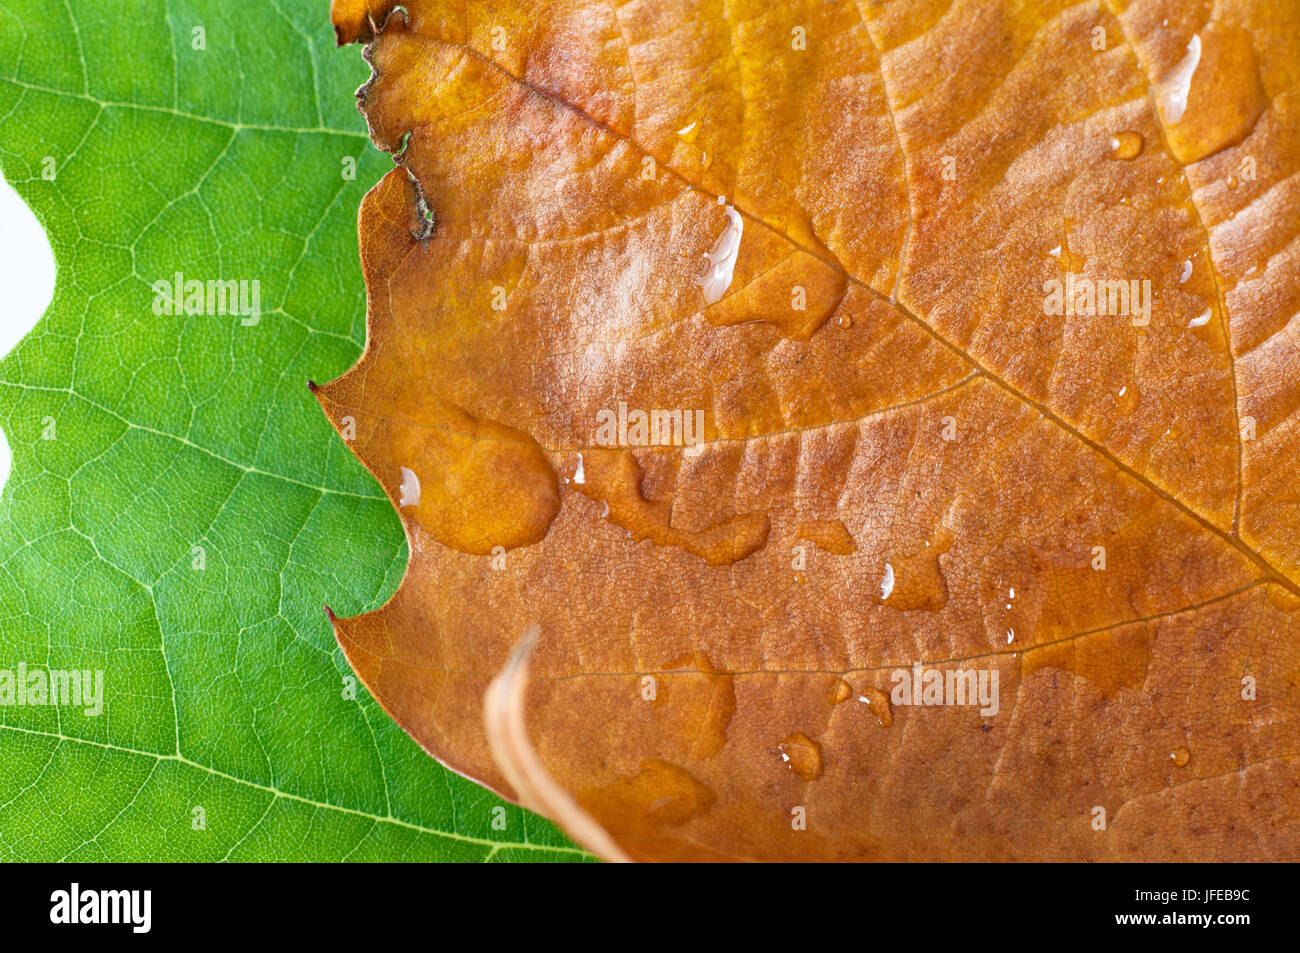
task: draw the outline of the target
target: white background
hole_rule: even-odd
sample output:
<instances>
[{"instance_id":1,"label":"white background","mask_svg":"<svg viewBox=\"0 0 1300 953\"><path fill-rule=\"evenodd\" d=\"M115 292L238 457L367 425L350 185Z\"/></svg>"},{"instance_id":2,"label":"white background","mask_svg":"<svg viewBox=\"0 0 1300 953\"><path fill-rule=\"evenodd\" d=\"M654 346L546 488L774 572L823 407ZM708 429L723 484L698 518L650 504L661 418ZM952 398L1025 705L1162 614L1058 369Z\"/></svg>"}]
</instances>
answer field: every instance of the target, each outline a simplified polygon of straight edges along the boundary
<instances>
[{"instance_id":1,"label":"white background","mask_svg":"<svg viewBox=\"0 0 1300 953\"><path fill-rule=\"evenodd\" d=\"M55 261L46 236L35 216L8 184L0 176L0 289L0 358L8 354L38 321L51 302L55 281ZM0 493L8 478L11 460L9 446L0 428Z\"/></svg>"}]
</instances>

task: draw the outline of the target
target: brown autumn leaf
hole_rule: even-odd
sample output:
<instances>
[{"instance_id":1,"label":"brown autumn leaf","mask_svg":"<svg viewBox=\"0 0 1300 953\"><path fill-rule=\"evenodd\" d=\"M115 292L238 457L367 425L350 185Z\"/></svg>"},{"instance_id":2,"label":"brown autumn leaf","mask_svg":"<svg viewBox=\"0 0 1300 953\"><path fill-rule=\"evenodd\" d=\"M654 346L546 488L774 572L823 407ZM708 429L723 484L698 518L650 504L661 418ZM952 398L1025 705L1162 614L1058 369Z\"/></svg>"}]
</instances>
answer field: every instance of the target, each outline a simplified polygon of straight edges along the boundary
<instances>
[{"instance_id":1,"label":"brown autumn leaf","mask_svg":"<svg viewBox=\"0 0 1300 953\"><path fill-rule=\"evenodd\" d=\"M388 606L335 626L351 664L394 718L439 761L558 818L580 841L607 856L640 859L1297 859L1300 855L1300 413L1300 7L1260 0L1071 3L994 0L471 2L334 0L339 42L367 42L375 76L358 95L375 139L399 164L364 200L359 225L369 301L367 350L352 371L317 390L325 411L398 505L412 547L408 576ZM536 651L510 654L525 629Z\"/></svg>"}]
</instances>

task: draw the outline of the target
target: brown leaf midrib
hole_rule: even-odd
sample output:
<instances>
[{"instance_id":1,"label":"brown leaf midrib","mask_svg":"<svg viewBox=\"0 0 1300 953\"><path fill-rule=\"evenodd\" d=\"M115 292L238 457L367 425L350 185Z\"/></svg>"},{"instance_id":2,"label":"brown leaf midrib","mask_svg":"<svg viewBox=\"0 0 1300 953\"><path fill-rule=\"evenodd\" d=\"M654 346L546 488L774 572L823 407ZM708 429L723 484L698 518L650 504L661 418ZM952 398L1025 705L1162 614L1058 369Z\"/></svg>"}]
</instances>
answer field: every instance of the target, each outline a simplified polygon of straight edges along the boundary
<instances>
[{"instance_id":1,"label":"brown leaf midrib","mask_svg":"<svg viewBox=\"0 0 1300 953\"><path fill-rule=\"evenodd\" d=\"M1084 434L1041 402L1033 399L938 331L905 306L889 298L850 271L837 259L807 246L743 208L733 199L730 204L740 214L844 275L846 279L895 309L955 355L977 369L990 381L1018 401L1034 409L1113 465L1174 506L1221 540L1234 548L1258 568L1263 576L1281 585L1295 595L1300 597L1300 585L1233 533L1226 532L1197 510L1116 456L1110 450ZM634 139L591 115L577 105L520 77L467 44L418 34L425 41L459 48L513 82L555 105L572 113L631 147L644 156L653 157L658 165L691 189L715 199L719 197L657 157ZM886 91L885 98L892 122L892 108ZM896 140L901 156L906 159L901 143ZM1237 492L1240 497L1240 473L1238 469ZM1238 433L1238 461L1240 465L1240 437ZM910 193L907 197L910 218Z\"/></svg>"}]
</instances>

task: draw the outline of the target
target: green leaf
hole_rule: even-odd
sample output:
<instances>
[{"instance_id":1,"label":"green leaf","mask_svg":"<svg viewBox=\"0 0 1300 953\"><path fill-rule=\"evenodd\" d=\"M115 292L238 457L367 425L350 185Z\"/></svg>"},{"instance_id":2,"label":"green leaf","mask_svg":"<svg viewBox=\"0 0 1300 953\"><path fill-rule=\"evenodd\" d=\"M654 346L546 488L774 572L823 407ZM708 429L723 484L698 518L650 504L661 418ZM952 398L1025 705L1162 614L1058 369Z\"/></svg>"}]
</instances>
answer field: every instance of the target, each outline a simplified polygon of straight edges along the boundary
<instances>
[{"instance_id":1,"label":"green leaf","mask_svg":"<svg viewBox=\"0 0 1300 953\"><path fill-rule=\"evenodd\" d=\"M356 242L357 203L392 161L371 146L351 95L367 74L357 49L335 50L325 0L168 0L107 4L85 0L7 0L0 8L0 167L47 228L59 268L53 304L36 329L0 364L0 421L14 453L13 471L0 499L0 667L104 670L104 711L49 705L0 705L0 859L67 860L520 860L585 858L552 826L440 767L415 746L360 687L348 698L349 671L321 606L351 615L379 606L396 588L407 562L400 524L386 498L326 422L304 383L334 377L352 364L363 346L365 302ZM155 315L153 284L178 272L190 279L259 281L261 314L255 325L236 315Z\"/></svg>"}]
</instances>

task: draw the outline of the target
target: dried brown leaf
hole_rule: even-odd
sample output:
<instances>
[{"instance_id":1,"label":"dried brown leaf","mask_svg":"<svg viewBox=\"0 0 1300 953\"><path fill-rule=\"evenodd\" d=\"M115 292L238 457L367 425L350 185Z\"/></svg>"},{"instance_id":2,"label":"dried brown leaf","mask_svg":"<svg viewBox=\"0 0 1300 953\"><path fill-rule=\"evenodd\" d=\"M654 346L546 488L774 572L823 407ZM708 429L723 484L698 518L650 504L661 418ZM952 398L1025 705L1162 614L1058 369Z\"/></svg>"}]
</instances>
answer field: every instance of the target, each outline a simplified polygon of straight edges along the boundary
<instances>
[{"instance_id":1,"label":"dried brown leaf","mask_svg":"<svg viewBox=\"0 0 1300 953\"><path fill-rule=\"evenodd\" d=\"M407 579L385 608L335 625L356 672L401 726L444 763L557 818L601 853L644 859L1295 859L1300 856L1297 737L1300 720L1300 334L1300 7L1263 1L1101 3L633 0L471 4L335 0L339 42L367 41L375 74L360 96L375 141L400 163L366 198L359 223L369 302L367 350L352 371L318 390L323 408L398 505L412 546ZM899 703L914 667L997 673L997 707ZM1129 314L1050 313L1051 281L1084 281L1140 283ZM660 409L700 427L698 446L647 446L633 412ZM526 692L511 646L532 625L541 631ZM497 687L485 729L482 697L504 667L512 705Z\"/></svg>"}]
</instances>

